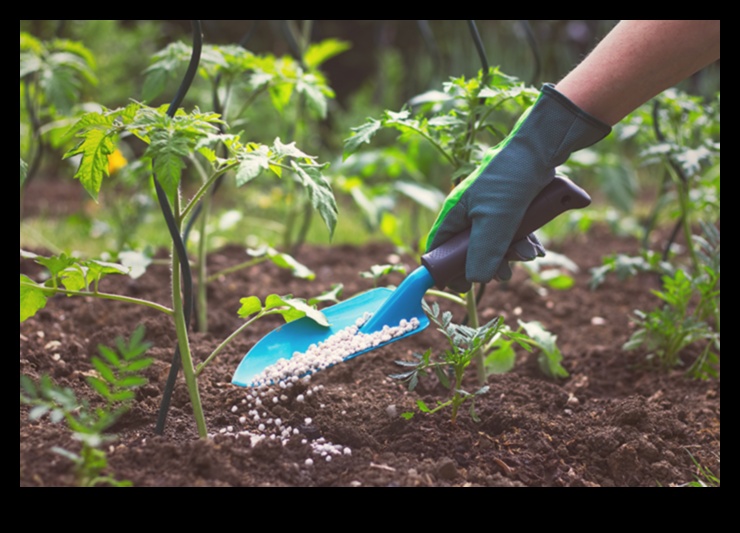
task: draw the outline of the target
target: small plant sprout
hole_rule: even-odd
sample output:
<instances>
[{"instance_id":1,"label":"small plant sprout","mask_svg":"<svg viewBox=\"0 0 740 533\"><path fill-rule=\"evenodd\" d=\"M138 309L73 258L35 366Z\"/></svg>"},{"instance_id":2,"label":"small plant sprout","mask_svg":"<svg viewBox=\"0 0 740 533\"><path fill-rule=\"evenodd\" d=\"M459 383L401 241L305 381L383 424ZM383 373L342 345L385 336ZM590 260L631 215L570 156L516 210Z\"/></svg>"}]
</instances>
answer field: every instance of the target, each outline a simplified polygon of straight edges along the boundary
<instances>
[{"instance_id":1,"label":"small plant sprout","mask_svg":"<svg viewBox=\"0 0 740 533\"><path fill-rule=\"evenodd\" d=\"M135 390L149 382L141 373L153 363L153 359L143 356L151 345L143 340L144 330L141 326L134 331L128 343L121 338L116 338L116 349L99 345L100 357L93 357L92 362L96 373L87 376L88 383L104 402L103 406L93 407L86 399L78 399L71 389L54 384L50 377L45 375L36 383L27 376L20 375L21 394L19 403L31 406L28 418L35 420L48 415L50 420L55 423L65 421L75 440L82 444L79 453L57 447L52 450L74 462L78 484L82 486L110 485L117 486L130 486L130 482L117 480L112 476L104 474L107 467L107 458L103 446L116 438L107 432L123 413L131 408L135 395Z\"/></svg>"},{"instance_id":2,"label":"small plant sprout","mask_svg":"<svg viewBox=\"0 0 740 533\"><path fill-rule=\"evenodd\" d=\"M422 354L416 354L417 362L397 361L399 365L413 368L411 370L390 376L409 382L409 390L413 391L417 385L420 378L428 375L429 371L433 372L444 386L453 391L452 397L433 408L428 407L422 399L416 400L419 410L426 413L434 413L447 408L451 408L451 421L455 424L460 406L470 401L470 416L477 421L474 405L475 397L489 391L486 385L471 394L462 388L466 369L476 357L502 329L503 320L499 317L477 328L452 323L452 313L446 311L441 314L437 302L430 307L426 302L422 302L425 312L449 342L449 348L445 350L442 360L432 361L431 349ZM410 418L414 413L403 413L404 418Z\"/></svg>"}]
</instances>

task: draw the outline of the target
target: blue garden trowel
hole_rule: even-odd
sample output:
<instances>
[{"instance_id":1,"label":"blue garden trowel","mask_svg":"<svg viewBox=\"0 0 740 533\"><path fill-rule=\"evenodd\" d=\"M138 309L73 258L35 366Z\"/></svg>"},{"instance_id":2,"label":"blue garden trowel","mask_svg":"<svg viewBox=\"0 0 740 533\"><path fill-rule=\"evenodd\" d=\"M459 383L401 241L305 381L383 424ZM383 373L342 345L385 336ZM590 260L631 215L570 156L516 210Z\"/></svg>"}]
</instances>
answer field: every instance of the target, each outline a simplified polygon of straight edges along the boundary
<instances>
[{"instance_id":1,"label":"blue garden trowel","mask_svg":"<svg viewBox=\"0 0 740 533\"><path fill-rule=\"evenodd\" d=\"M322 310L330 325L326 327L307 317L287 323L275 329L256 343L239 364L231 381L238 386L252 386L255 379L266 369L282 359L290 359L295 352L303 353L313 344L318 344L347 327L353 325L368 312L373 316L359 328L362 333L372 333L382 330L385 325L397 326L402 319L410 320L415 317L419 322L418 327L379 345L348 355L344 361L420 332L429 325L429 320L422 308L422 300L427 290L435 286L442 289L453 279L465 272L465 263L471 230L465 230L437 248L422 256L422 265L407 276L395 290L387 288L376 288L360 294ZM592 201L585 191L564 177L556 176L538 195L531 203L514 238L515 243L567 210L586 207Z\"/></svg>"}]
</instances>

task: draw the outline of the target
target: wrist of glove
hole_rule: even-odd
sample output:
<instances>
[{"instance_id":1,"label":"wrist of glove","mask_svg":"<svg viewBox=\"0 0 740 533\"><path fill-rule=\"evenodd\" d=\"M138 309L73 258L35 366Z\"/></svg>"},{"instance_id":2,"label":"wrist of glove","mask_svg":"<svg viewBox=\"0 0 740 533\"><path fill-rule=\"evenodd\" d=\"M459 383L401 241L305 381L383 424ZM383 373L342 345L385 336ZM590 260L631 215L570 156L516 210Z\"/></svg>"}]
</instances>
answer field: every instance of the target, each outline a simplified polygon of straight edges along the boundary
<instances>
[{"instance_id":1,"label":"wrist of glove","mask_svg":"<svg viewBox=\"0 0 740 533\"><path fill-rule=\"evenodd\" d=\"M531 260L544 254L544 249L533 234L513 244L512 239L528 206L534 198L555 176L556 167L564 163L573 152L596 143L608 134L611 128L580 109L550 85L545 85L534 105L523 114L510 134L500 143L487 151L480 165L448 195L427 240L427 251L434 249L470 226L471 234L464 275L448 285L461 293L469 290L471 282L487 282L493 279L505 280L511 278L510 260Z\"/></svg>"}]
</instances>

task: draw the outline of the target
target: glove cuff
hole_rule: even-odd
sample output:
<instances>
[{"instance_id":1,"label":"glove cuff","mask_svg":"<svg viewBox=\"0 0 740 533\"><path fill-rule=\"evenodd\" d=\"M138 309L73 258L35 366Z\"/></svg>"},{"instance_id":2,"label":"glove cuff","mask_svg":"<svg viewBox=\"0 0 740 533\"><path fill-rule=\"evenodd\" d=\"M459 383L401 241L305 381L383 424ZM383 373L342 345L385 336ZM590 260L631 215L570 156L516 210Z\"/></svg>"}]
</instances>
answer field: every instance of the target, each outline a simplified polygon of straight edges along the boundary
<instances>
[{"instance_id":1,"label":"glove cuff","mask_svg":"<svg viewBox=\"0 0 740 533\"><path fill-rule=\"evenodd\" d=\"M520 133L542 141L537 145L541 148L547 147L548 153L543 153L544 162L553 167L563 164L573 152L591 146L605 137L611 132L611 127L580 108L565 96L556 90L552 84L545 84L537 101L528 114L527 120L522 125Z\"/></svg>"}]
</instances>

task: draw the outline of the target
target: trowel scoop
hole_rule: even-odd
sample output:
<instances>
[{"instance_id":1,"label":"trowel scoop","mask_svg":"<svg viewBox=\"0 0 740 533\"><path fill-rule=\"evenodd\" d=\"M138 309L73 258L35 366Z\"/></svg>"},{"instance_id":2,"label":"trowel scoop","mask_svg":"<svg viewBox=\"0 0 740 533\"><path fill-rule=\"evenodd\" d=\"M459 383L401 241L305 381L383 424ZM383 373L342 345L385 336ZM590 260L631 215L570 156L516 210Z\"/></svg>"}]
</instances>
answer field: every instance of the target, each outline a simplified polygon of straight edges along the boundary
<instances>
[{"instance_id":1,"label":"trowel scoop","mask_svg":"<svg viewBox=\"0 0 740 533\"><path fill-rule=\"evenodd\" d=\"M289 322L277 328L258 341L239 363L231 383L247 387L256 385L266 369L284 359L288 360L297 353L304 353L313 345L326 342L347 328L357 324L364 317L371 317L360 325L358 331L364 334L372 334L382 331L384 327L396 327L402 320L418 324L414 328L343 357L345 361L422 331L429 325L429 320L422 308L422 301L426 291L435 286L442 289L452 280L465 272L465 264L470 234L469 229L452 238L442 245L422 256L422 265L408 275L396 289L378 288L364 292L322 310L330 325L326 327L307 317ZM585 191L564 177L556 176L538 195L531 203L514 238L515 243L567 210L586 207L592 201Z\"/></svg>"}]
</instances>

